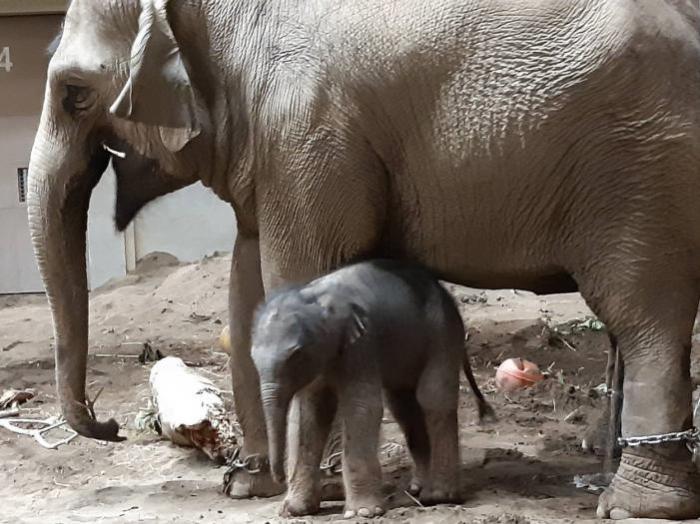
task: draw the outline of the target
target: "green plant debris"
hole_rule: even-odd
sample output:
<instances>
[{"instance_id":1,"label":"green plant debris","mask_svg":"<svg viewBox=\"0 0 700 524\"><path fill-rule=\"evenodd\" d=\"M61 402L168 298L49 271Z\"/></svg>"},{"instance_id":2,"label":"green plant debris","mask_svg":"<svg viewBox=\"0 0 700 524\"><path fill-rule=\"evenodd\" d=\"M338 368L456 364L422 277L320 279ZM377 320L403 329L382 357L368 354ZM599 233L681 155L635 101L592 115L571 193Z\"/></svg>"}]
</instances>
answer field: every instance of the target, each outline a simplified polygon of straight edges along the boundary
<instances>
[{"instance_id":1,"label":"green plant debris","mask_svg":"<svg viewBox=\"0 0 700 524\"><path fill-rule=\"evenodd\" d=\"M137 430L143 432L151 432L161 434L160 423L157 410L153 403L149 399L147 407L140 409L136 415L134 421L134 425Z\"/></svg>"},{"instance_id":2,"label":"green plant debris","mask_svg":"<svg viewBox=\"0 0 700 524\"><path fill-rule=\"evenodd\" d=\"M563 386L566 385L564 374L563 370L559 370L556 375L557 380L559 384Z\"/></svg>"},{"instance_id":3,"label":"green plant debris","mask_svg":"<svg viewBox=\"0 0 700 524\"><path fill-rule=\"evenodd\" d=\"M550 327L551 330L558 335L565 336L587 332L602 332L606 330L605 324L597 318L589 316L583 319L577 319Z\"/></svg>"}]
</instances>

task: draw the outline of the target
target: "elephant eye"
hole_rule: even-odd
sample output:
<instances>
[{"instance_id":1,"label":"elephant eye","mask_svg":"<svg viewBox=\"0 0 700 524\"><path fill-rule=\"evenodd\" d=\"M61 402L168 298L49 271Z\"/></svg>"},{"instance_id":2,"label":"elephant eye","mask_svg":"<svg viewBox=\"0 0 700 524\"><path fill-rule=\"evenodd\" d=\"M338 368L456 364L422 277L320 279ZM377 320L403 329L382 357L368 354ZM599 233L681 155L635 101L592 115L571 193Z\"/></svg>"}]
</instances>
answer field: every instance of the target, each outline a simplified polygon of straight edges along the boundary
<instances>
[{"instance_id":1,"label":"elephant eye","mask_svg":"<svg viewBox=\"0 0 700 524\"><path fill-rule=\"evenodd\" d=\"M93 91L89 88L84 86L70 85L66 85L66 95L63 101L63 107L70 115L88 109L92 104L94 100Z\"/></svg>"}]
</instances>

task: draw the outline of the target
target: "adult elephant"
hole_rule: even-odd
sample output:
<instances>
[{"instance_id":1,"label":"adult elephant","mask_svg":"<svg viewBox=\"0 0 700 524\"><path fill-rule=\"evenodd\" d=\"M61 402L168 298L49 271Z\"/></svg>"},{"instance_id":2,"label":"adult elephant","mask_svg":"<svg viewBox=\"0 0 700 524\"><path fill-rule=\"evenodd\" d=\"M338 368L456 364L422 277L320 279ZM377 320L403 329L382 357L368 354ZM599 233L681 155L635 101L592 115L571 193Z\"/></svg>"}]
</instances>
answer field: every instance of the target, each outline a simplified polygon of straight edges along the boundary
<instances>
[{"instance_id":1,"label":"adult elephant","mask_svg":"<svg viewBox=\"0 0 700 524\"><path fill-rule=\"evenodd\" d=\"M162 194L200 179L234 207L239 227L231 269L230 308L236 410L245 434L243 457L268 455L256 374L249 353L252 310L270 287L318 275L351 259L378 254L417 260L457 283L478 287L516 287L543 293L578 290L615 335L625 366L622 430L624 437L683 431L691 426L689 356L691 332L700 294L700 42L698 9L686 0L187 0L74 0L67 14L62 37L50 64L45 103L30 165L29 216L35 249L55 324L58 391L63 411L72 428L91 438L118 440L116 422L96 422L86 404L85 387L88 317L84 253L89 194L111 158L107 147L128 152L126 158L112 157L118 179L116 220L122 229L143 204ZM599 515L679 518L700 515L700 488L684 442L626 449L614 481L599 503ZM233 496L266 495L278 492L266 469L254 475L242 469L233 474ZM313 408L293 415L309 435L317 431ZM307 406L314 406L322 392L309 392ZM292 446L292 454L320 452Z\"/></svg>"}]
</instances>

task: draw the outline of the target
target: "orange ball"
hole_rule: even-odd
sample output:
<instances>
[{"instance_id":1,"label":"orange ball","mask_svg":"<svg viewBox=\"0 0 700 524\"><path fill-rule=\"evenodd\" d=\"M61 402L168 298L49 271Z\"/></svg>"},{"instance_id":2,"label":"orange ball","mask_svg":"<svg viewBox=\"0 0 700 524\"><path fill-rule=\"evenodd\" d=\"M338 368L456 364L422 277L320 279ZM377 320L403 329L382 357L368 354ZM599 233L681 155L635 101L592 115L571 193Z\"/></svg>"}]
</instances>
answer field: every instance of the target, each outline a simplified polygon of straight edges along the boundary
<instances>
[{"instance_id":1,"label":"orange ball","mask_svg":"<svg viewBox=\"0 0 700 524\"><path fill-rule=\"evenodd\" d=\"M542 380L544 377L535 363L519 358L510 358L501 363L496 372L496 384L499 389L505 392L510 392L529 387Z\"/></svg>"}]
</instances>

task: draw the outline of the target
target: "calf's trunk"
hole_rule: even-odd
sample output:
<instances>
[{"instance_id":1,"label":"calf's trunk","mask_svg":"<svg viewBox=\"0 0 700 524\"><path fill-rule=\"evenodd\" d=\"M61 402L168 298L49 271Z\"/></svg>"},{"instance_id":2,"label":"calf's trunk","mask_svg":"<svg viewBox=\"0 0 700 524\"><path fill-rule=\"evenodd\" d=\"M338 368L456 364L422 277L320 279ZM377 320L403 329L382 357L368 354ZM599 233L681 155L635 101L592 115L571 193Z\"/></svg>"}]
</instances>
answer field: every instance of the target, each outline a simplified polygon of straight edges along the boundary
<instances>
[{"instance_id":1,"label":"calf's trunk","mask_svg":"<svg viewBox=\"0 0 700 524\"><path fill-rule=\"evenodd\" d=\"M287 426L287 415L292 395L284 391L278 385L271 385L263 383L261 386L263 410L265 416L268 439L270 467L273 479L280 484L285 482L285 461Z\"/></svg>"}]
</instances>

